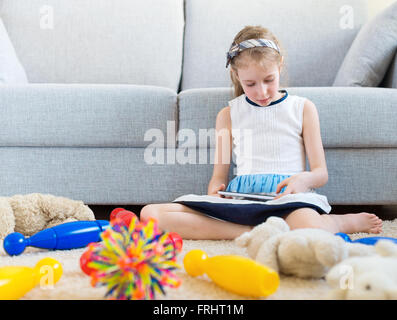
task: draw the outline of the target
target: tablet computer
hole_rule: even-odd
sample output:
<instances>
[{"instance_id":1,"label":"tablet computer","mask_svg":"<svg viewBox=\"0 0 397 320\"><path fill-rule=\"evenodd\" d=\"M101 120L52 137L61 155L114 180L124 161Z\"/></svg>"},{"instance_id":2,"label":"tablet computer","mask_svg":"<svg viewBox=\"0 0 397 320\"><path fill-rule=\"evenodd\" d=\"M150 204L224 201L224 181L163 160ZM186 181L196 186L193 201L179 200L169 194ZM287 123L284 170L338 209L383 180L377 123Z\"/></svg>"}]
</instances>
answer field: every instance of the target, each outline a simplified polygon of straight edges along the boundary
<instances>
[{"instance_id":1,"label":"tablet computer","mask_svg":"<svg viewBox=\"0 0 397 320\"><path fill-rule=\"evenodd\" d=\"M265 201L269 200L273 200L276 195L277 195L275 192L271 193L248 193L234 192L222 191L218 191L218 194L230 197L237 198L243 198L254 200L252 199Z\"/></svg>"}]
</instances>

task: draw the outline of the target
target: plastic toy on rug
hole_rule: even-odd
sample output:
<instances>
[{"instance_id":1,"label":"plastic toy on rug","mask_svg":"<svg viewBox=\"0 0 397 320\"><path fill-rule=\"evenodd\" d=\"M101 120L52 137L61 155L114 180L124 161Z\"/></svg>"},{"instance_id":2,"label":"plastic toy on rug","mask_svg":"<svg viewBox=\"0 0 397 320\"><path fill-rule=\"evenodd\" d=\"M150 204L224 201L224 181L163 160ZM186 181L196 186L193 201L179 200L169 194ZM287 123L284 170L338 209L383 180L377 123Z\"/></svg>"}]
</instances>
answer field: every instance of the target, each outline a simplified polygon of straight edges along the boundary
<instances>
[{"instance_id":1,"label":"plastic toy on rug","mask_svg":"<svg viewBox=\"0 0 397 320\"><path fill-rule=\"evenodd\" d=\"M51 286L57 282L61 277L63 272L62 265L56 260L52 258L44 258L38 262L34 268L23 266L9 266L0 268L0 299L5 300L18 299L22 297L29 291L39 284L42 286Z\"/></svg>"},{"instance_id":2,"label":"plastic toy on rug","mask_svg":"<svg viewBox=\"0 0 397 320\"><path fill-rule=\"evenodd\" d=\"M347 242L352 243L360 243L368 245L374 245L380 240L388 240L393 242L396 244L397 244L397 240L396 238L386 237L367 237L354 240L351 240L351 239L347 234L343 233L336 233L335 235L339 236Z\"/></svg>"},{"instance_id":3,"label":"plastic toy on rug","mask_svg":"<svg viewBox=\"0 0 397 320\"><path fill-rule=\"evenodd\" d=\"M110 220L117 218L115 217L120 218L127 228L128 228L132 218L133 217L137 218L137 216L132 211L126 210L123 208L117 208L113 210L112 211L110 215ZM169 236L173 243L175 248L178 252L182 251L183 242L181 237L177 233L173 232L169 232Z\"/></svg>"},{"instance_id":4,"label":"plastic toy on rug","mask_svg":"<svg viewBox=\"0 0 397 320\"><path fill-rule=\"evenodd\" d=\"M18 255L22 253L28 245L29 246L53 250L61 250L79 248L87 246L90 242L96 242L100 241L100 234L110 226L109 221L105 220L98 220L94 221L83 221L69 222L45 229L26 239L23 234L17 232L7 235L3 242L4 250L10 255Z\"/></svg>"},{"instance_id":5,"label":"plastic toy on rug","mask_svg":"<svg viewBox=\"0 0 397 320\"><path fill-rule=\"evenodd\" d=\"M131 221L132 217L138 217L131 211L127 210L123 208L117 208L113 210L112 211L110 215L110 220L112 220L116 218L117 217L122 220L127 227L128 227Z\"/></svg>"},{"instance_id":6,"label":"plastic toy on rug","mask_svg":"<svg viewBox=\"0 0 397 320\"><path fill-rule=\"evenodd\" d=\"M227 290L243 296L264 297L271 295L277 290L280 281L278 273L271 269L251 259L236 255L221 255L208 258L207 254L204 251L196 249L188 252L185 256L183 261L186 272L190 275L196 277L205 273L219 286Z\"/></svg>"},{"instance_id":7,"label":"plastic toy on rug","mask_svg":"<svg viewBox=\"0 0 397 320\"><path fill-rule=\"evenodd\" d=\"M123 208L117 208L111 211L110 220L118 218L122 220L118 222L122 222L128 228L132 218L134 217L138 219L136 215L132 211L126 210ZM96 243L92 243L88 245L88 249L84 252L80 258L80 266L82 270L85 274L89 275L94 269L88 267L88 264L91 260L93 250L95 247ZM169 237L173 244L175 249L178 253L182 251L183 244L183 240L177 233L173 232L169 232Z\"/></svg>"},{"instance_id":8,"label":"plastic toy on rug","mask_svg":"<svg viewBox=\"0 0 397 320\"><path fill-rule=\"evenodd\" d=\"M88 267L88 263L92 261L93 254L94 248L100 243L90 243L87 247L87 248L81 256L80 259L80 267L83 272L87 275L89 276L95 269Z\"/></svg>"},{"instance_id":9,"label":"plastic toy on rug","mask_svg":"<svg viewBox=\"0 0 397 320\"><path fill-rule=\"evenodd\" d=\"M87 246L87 250L81 255L80 260L80 266L82 270L86 275L90 275L92 271L94 271L95 270L89 267L88 268L88 263L92 260L94 248L99 245L101 244L98 243L91 243ZM183 243L181 238L178 234L174 232L170 232L168 237L169 237L170 242L171 240L177 253L181 253Z\"/></svg>"},{"instance_id":10,"label":"plastic toy on rug","mask_svg":"<svg viewBox=\"0 0 397 320\"><path fill-rule=\"evenodd\" d=\"M144 223L139 221L135 215L127 228L122 220L117 218L111 220L111 227L101 234L102 243L90 244L83 255L89 252L86 257L89 261L86 265L90 276L92 286L107 286L106 297L119 300L132 300L155 299L156 291L165 295L164 286L175 288L179 286L181 282L172 271L180 267L176 261L177 251L168 233L160 231L155 220L151 219Z\"/></svg>"}]
</instances>

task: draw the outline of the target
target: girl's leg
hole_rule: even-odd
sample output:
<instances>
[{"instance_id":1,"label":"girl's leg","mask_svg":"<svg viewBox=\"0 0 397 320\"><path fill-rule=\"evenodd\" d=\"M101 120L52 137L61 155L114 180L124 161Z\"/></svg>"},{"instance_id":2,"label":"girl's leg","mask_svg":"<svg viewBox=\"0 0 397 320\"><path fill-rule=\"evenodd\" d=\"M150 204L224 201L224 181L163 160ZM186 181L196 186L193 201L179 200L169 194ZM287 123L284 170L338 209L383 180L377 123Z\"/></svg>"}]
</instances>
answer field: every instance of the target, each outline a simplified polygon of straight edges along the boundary
<instances>
[{"instance_id":1,"label":"girl's leg","mask_svg":"<svg viewBox=\"0 0 397 320\"><path fill-rule=\"evenodd\" d=\"M252 229L252 227L219 220L206 216L201 213L181 204L175 203L168 203L164 204L150 204L142 208L140 215L142 221L145 221L151 217L155 218L158 222L160 229L170 232L177 232L183 239L204 240L228 240L236 238L243 233Z\"/></svg>"},{"instance_id":2,"label":"girl's leg","mask_svg":"<svg viewBox=\"0 0 397 320\"><path fill-rule=\"evenodd\" d=\"M319 228L335 233L339 232L348 233L366 232L367 233L380 233L382 230L382 220L373 214L362 212L363 213L342 214L338 215L334 214L320 214L315 210L308 208L302 208L294 211L285 217L284 218L291 229L304 228Z\"/></svg>"}]
</instances>

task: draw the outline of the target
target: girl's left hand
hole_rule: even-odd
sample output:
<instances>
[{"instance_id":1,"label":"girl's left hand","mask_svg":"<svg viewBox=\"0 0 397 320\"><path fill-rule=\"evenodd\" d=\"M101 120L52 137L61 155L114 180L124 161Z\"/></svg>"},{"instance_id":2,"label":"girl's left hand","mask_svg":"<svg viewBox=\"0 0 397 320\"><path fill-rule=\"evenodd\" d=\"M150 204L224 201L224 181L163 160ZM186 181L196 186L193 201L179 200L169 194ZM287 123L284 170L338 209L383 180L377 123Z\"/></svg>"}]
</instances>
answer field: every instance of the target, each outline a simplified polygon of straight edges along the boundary
<instances>
[{"instance_id":1,"label":"girl's left hand","mask_svg":"<svg viewBox=\"0 0 397 320\"><path fill-rule=\"evenodd\" d=\"M282 181L277 185L276 192L278 195L273 199L277 199L288 194L300 193L301 192L306 192L311 189L309 187L310 173L308 172L303 172L298 174L297 174L290 177ZM279 194L284 187L286 187L283 193Z\"/></svg>"}]
</instances>

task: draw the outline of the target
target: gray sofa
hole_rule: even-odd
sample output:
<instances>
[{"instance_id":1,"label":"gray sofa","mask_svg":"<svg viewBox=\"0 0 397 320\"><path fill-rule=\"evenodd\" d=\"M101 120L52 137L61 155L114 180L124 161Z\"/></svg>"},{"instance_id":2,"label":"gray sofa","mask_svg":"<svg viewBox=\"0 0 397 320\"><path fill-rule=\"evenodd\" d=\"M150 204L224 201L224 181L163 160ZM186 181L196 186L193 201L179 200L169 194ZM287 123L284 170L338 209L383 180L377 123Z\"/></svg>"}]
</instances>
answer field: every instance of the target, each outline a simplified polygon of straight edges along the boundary
<instances>
[{"instance_id":1,"label":"gray sofa","mask_svg":"<svg viewBox=\"0 0 397 320\"><path fill-rule=\"evenodd\" d=\"M1 0L1 16L30 83L26 85L5 85L0 87L1 116L0 121L0 194L6 196L36 192L53 194L82 200L88 204L125 204L138 205L170 201L183 194L205 194L212 174L215 116L232 98L231 83L225 65L225 54L234 35L245 25L263 25L273 31L280 39L288 54L286 58L288 75L283 75L282 82L289 93L305 96L314 102L318 108L329 173L329 183L318 191L327 196L331 204L397 204L397 72L394 59L381 88L333 87L333 81L346 53L358 32L367 20L368 0L322 0L314 8L309 0L275 2L268 0L29 0ZM340 27L341 7L347 4L354 10L354 25L350 28ZM232 165L229 177L235 172Z\"/></svg>"}]
</instances>

